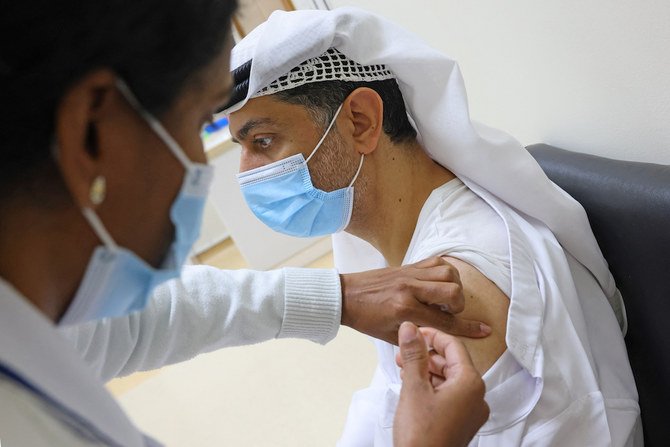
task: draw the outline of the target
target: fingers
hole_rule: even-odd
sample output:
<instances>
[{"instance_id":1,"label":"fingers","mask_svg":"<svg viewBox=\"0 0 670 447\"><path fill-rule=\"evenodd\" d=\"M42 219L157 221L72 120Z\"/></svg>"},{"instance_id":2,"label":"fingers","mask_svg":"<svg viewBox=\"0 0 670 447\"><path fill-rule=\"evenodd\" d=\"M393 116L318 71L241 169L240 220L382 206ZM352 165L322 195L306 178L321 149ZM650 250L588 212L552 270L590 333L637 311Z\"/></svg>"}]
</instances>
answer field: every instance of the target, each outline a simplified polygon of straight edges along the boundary
<instances>
[{"instance_id":1,"label":"fingers","mask_svg":"<svg viewBox=\"0 0 670 447\"><path fill-rule=\"evenodd\" d=\"M443 377L443 372L446 365L446 359L432 350L427 354L429 355L428 370L431 375L435 375ZM403 367L403 362L401 357L401 353L398 351L395 357L396 364L401 368ZM402 376L402 370L401 372L401 378Z\"/></svg>"},{"instance_id":2,"label":"fingers","mask_svg":"<svg viewBox=\"0 0 670 447\"><path fill-rule=\"evenodd\" d=\"M430 376L429 381L433 388L436 388L445 383L446 379L440 375L436 375L431 373ZM401 381L405 382L404 381L404 371L402 370L400 371L400 375Z\"/></svg>"},{"instance_id":3,"label":"fingers","mask_svg":"<svg viewBox=\"0 0 670 447\"><path fill-rule=\"evenodd\" d=\"M455 337L449 335L441 332L433 328L421 328L420 332L424 337L429 346L436 351L436 353L444 358L445 362L443 372L443 376L448 378L451 370L461 367L466 367L474 369L472 360L462 342Z\"/></svg>"},{"instance_id":4,"label":"fingers","mask_svg":"<svg viewBox=\"0 0 670 447\"><path fill-rule=\"evenodd\" d=\"M416 263L404 266L405 269L413 269L420 279L439 281L447 281L460 283L460 274L458 269L453 264L442 257L432 257Z\"/></svg>"},{"instance_id":5,"label":"fingers","mask_svg":"<svg viewBox=\"0 0 670 447\"><path fill-rule=\"evenodd\" d=\"M443 309L452 313L457 313L463 311L464 307L464 300L462 284L458 269L441 257L433 257L405 267L405 271L411 275L415 280L412 284L415 289L414 291L417 299L426 304L433 304L441 306Z\"/></svg>"},{"instance_id":6,"label":"fingers","mask_svg":"<svg viewBox=\"0 0 670 447\"><path fill-rule=\"evenodd\" d=\"M432 256L434 257L427 258L421 261L415 263L411 265L417 268L427 268L441 266L451 266L451 264L441 256Z\"/></svg>"},{"instance_id":7,"label":"fingers","mask_svg":"<svg viewBox=\"0 0 670 447\"><path fill-rule=\"evenodd\" d=\"M413 310L413 314L407 319L422 327L431 327L452 335L468 337L469 338L483 338L489 336L492 331L490 327L484 323L477 321L464 319L451 315L431 306L424 306Z\"/></svg>"},{"instance_id":8,"label":"fingers","mask_svg":"<svg viewBox=\"0 0 670 447\"><path fill-rule=\"evenodd\" d=\"M431 385L432 385L434 389L442 385L446 381L445 378L440 375L431 374L430 379Z\"/></svg>"},{"instance_id":9,"label":"fingers","mask_svg":"<svg viewBox=\"0 0 670 447\"><path fill-rule=\"evenodd\" d=\"M423 328L419 330L411 323L403 323L399 331L400 349L400 362L404 367L402 372L403 384L394 422L394 444L398 446L441 445L467 445L472 437L486 420L489 413L485 400L485 384L477 372L463 344L456 338L431 328ZM436 363L438 356L442 358L443 364L442 373L438 375L431 373L429 363ZM435 354L429 358L427 348L433 346Z\"/></svg>"},{"instance_id":10,"label":"fingers","mask_svg":"<svg viewBox=\"0 0 670 447\"><path fill-rule=\"evenodd\" d=\"M414 298L424 304L437 306L442 310L454 314L464 311L465 301L462 287L460 282L435 281L420 279L415 279L409 282Z\"/></svg>"},{"instance_id":11,"label":"fingers","mask_svg":"<svg viewBox=\"0 0 670 447\"><path fill-rule=\"evenodd\" d=\"M428 268L443 265L447 262L442 258L438 256L432 256L434 257L427 258L421 261L412 264L413 267L420 268Z\"/></svg>"},{"instance_id":12,"label":"fingers","mask_svg":"<svg viewBox=\"0 0 670 447\"><path fill-rule=\"evenodd\" d=\"M429 359L428 350L424 338L413 323L405 322L400 327L398 334L401 361L403 365L403 376L404 386L412 388L419 388L424 387L429 384Z\"/></svg>"},{"instance_id":13,"label":"fingers","mask_svg":"<svg viewBox=\"0 0 670 447\"><path fill-rule=\"evenodd\" d=\"M429 353L430 357L429 366L429 372L434 375L443 376L443 372L447 365L445 359L435 351L431 350Z\"/></svg>"},{"instance_id":14,"label":"fingers","mask_svg":"<svg viewBox=\"0 0 670 447\"><path fill-rule=\"evenodd\" d=\"M418 279L434 281L444 281L461 283L459 270L456 267L442 258L437 257L406 266L407 270L411 269Z\"/></svg>"}]
</instances>

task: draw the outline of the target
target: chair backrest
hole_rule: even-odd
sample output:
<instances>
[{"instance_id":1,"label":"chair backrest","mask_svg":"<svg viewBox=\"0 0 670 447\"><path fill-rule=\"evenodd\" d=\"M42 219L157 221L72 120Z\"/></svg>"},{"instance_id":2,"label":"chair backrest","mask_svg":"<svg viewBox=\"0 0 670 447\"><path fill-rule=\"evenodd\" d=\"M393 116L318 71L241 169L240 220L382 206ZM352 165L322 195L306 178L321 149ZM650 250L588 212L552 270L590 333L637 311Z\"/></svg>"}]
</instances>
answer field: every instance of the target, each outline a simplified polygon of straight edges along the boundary
<instances>
[{"instance_id":1,"label":"chair backrest","mask_svg":"<svg viewBox=\"0 0 670 447\"><path fill-rule=\"evenodd\" d=\"M594 233L625 301L629 324L626 343L639 394L646 445L651 447L670 446L670 200L670 166L615 160L563 150L539 143L528 148L550 178L583 205L587 213Z\"/></svg>"}]
</instances>

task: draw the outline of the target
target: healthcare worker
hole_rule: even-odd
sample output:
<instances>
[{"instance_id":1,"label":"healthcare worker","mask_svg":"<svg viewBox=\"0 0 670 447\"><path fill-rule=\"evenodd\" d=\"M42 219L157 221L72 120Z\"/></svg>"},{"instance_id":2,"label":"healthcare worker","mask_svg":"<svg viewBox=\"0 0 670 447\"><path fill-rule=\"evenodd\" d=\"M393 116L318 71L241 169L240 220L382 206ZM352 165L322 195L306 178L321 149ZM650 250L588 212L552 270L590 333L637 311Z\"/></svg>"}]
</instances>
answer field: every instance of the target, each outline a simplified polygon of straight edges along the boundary
<instances>
[{"instance_id":1,"label":"healthcare worker","mask_svg":"<svg viewBox=\"0 0 670 447\"><path fill-rule=\"evenodd\" d=\"M0 443L5 446L158 445L133 425L102 384L113 377L177 362L220 347L253 343L277 337L300 337L323 343L333 338L341 323L387 341L398 341L397 329L403 320L478 338L491 332L487 327L436 309L447 304L453 313L462 310L463 297L456 269L436 258L406 267L342 276L331 270L286 269L274 272L228 272L204 266L188 267L177 280L199 230L203 208L213 172L206 162L199 130L229 97L230 18L236 6L232 0L110 0L105 2L28 0L21 2L3 2L0 8L0 101L4 114L0 129ZM404 323L400 329L401 363L406 377L396 424L397 445L464 445L487 417L483 386L460 342L441 332ZM426 343L434 350L430 361Z\"/></svg>"}]
</instances>

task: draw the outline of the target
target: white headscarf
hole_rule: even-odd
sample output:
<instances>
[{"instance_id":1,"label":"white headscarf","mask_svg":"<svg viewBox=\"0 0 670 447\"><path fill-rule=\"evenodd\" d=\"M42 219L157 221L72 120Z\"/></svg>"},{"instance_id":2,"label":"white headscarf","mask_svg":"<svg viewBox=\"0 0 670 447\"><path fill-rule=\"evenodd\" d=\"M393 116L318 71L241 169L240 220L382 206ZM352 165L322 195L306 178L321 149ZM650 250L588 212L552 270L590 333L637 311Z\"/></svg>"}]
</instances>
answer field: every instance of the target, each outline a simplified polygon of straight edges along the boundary
<instances>
[{"instance_id":1,"label":"white headscarf","mask_svg":"<svg viewBox=\"0 0 670 447\"><path fill-rule=\"evenodd\" d=\"M416 36L377 15L355 8L340 8L332 11L308 10L288 12L278 11L241 41L233 50L231 66L237 68L252 59L247 98L228 109L232 111L239 109L257 92L307 59L318 56L332 46L351 59L363 65L383 64L394 73L422 144L432 158L462 179L480 186L517 210L542 222L549 227L565 250L592 272L610 300L617 293L613 278L598 246L582 206L547 178L538 164L522 145L506 133L474 122L470 119L464 83L457 64L454 60L432 48ZM379 266L381 256L373 247L350 235L342 233L333 238L337 266L342 272ZM356 257L340 255L341 249L357 253Z\"/></svg>"}]
</instances>

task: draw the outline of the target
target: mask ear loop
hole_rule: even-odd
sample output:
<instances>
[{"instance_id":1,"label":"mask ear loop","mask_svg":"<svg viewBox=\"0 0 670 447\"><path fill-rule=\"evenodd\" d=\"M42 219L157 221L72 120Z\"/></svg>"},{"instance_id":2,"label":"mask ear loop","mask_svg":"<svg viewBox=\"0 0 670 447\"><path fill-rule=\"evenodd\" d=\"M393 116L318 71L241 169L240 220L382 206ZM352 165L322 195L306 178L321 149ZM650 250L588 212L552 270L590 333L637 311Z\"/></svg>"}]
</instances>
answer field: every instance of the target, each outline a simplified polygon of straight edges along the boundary
<instances>
[{"instance_id":1,"label":"mask ear loop","mask_svg":"<svg viewBox=\"0 0 670 447\"><path fill-rule=\"evenodd\" d=\"M358 169L354 177L348 187L351 188L359 175L361 171L363 165L365 154L361 154L361 158Z\"/></svg>"},{"instance_id":2,"label":"mask ear loop","mask_svg":"<svg viewBox=\"0 0 670 447\"><path fill-rule=\"evenodd\" d=\"M185 154L180 146L157 119L142 106L125 82L121 79L117 79L116 83L117 87L123 96L136 111L141 116L181 163L186 170L191 170L193 163Z\"/></svg>"},{"instance_id":3,"label":"mask ear loop","mask_svg":"<svg viewBox=\"0 0 670 447\"><path fill-rule=\"evenodd\" d=\"M95 212L89 207L81 208L84 216L87 220L97 235L104 244L109 248L113 250L118 250L118 245L114 241L110 234L107 231L99 218Z\"/></svg>"},{"instance_id":4,"label":"mask ear loop","mask_svg":"<svg viewBox=\"0 0 670 447\"><path fill-rule=\"evenodd\" d=\"M309 156L305 161L306 165L307 164L321 146L335 122L343 105L344 104L341 104L336 111L334 116L330 123L325 132L310 155Z\"/></svg>"}]
</instances>

